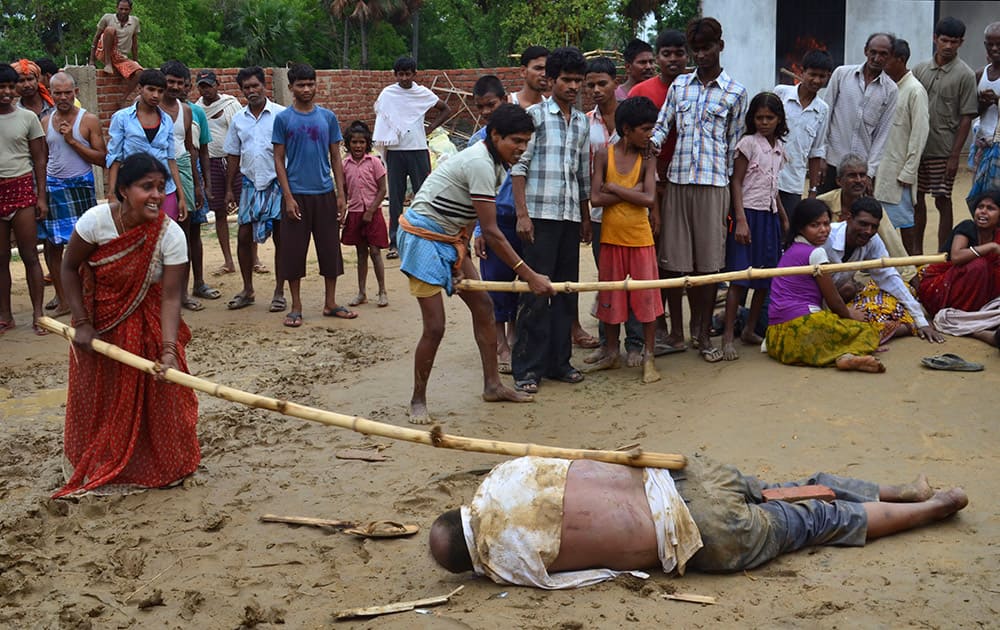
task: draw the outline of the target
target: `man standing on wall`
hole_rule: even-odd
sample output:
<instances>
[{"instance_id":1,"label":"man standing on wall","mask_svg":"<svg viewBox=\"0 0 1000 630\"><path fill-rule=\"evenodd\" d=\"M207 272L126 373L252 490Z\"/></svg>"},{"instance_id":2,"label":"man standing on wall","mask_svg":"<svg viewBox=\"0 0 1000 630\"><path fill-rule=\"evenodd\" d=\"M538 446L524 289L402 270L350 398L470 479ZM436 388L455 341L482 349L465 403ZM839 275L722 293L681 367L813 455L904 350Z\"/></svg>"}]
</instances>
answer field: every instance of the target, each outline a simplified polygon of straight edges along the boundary
<instances>
[{"instance_id":1,"label":"man standing on wall","mask_svg":"<svg viewBox=\"0 0 1000 630\"><path fill-rule=\"evenodd\" d=\"M417 68L415 60L409 57L401 57L394 62L393 70L396 82L383 89L374 105L376 119L373 135L373 142L385 149L390 217L389 233L390 246L385 258L391 259L398 258L397 239L398 219L402 212L408 178L414 194L418 191L424 180L430 172L430 158L427 146L427 135L446 121L452 114L452 109L429 89L414 82ZM439 113L424 131L424 115L432 109Z\"/></svg>"},{"instance_id":2,"label":"man standing on wall","mask_svg":"<svg viewBox=\"0 0 1000 630\"><path fill-rule=\"evenodd\" d=\"M916 66L912 72L927 91L929 104L930 130L921 160L918 176L918 189L915 204L915 222L913 238L916 255L922 254L927 212L925 194L930 193L940 214L937 244L938 251L943 249L951 234L953 222L951 193L960 160L960 155L971 128L972 119L978 115L978 102L975 72L957 56L964 39L965 25L954 17L945 17L936 24L933 38L935 50L933 58Z\"/></svg>"}]
</instances>

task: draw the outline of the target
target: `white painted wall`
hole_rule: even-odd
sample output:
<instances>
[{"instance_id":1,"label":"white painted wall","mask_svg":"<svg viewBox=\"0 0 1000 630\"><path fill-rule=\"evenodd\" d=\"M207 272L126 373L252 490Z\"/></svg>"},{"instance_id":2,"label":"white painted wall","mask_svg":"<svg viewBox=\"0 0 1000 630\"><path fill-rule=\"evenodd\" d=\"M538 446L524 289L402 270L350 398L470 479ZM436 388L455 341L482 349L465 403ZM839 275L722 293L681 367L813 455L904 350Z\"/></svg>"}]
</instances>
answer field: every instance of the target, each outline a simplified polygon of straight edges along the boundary
<instances>
[{"instance_id":1,"label":"white painted wall","mask_svg":"<svg viewBox=\"0 0 1000 630\"><path fill-rule=\"evenodd\" d=\"M889 32L908 41L911 51L910 68L932 56L932 44L935 2L927 0L846 0L845 64L858 64L864 62L864 45L869 35L876 32Z\"/></svg>"},{"instance_id":2,"label":"white painted wall","mask_svg":"<svg viewBox=\"0 0 1000 630\"><path fill-rule=\"evenodd\" d=\"M774 84L777 0L702 0L702 16L717 18L722 25L725 45L721 58L722 66L731 77L746 87L751 97L760 91L772 89Z\"/></svg>"}]
</instances>

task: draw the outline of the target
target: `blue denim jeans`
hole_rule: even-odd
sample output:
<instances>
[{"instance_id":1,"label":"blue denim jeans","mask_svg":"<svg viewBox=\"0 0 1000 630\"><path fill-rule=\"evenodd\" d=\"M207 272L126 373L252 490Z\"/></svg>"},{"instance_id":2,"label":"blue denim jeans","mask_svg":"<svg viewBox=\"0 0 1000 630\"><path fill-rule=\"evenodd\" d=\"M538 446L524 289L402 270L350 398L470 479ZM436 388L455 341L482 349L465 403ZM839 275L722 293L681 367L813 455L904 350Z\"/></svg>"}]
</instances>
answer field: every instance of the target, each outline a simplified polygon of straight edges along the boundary
<instances>
[{"instance_id":1,"label":"blue denim jeans","mask_svg":"<svg viewBox=\"0 0 1000 630\"><path fill-rule=\"evenodd\" d=\"M688 564L689 568L706 572L730 572L755 568L782 554L815 545L864 546L867 532L867 515L861 503L878 501L878 485L871 482L819 473L807 479L779 484L764 483L752 476L745 476L732 466L718 464L703 457L688 457L688 467L673 474L677 487L701 533L704 547L696 553ZM809 500L792 503L781 501L764 502L761 491L768 488L801 486L820 483L834 491L836 499L829 503L817 500Z\"/></svg>"}]
</instances>

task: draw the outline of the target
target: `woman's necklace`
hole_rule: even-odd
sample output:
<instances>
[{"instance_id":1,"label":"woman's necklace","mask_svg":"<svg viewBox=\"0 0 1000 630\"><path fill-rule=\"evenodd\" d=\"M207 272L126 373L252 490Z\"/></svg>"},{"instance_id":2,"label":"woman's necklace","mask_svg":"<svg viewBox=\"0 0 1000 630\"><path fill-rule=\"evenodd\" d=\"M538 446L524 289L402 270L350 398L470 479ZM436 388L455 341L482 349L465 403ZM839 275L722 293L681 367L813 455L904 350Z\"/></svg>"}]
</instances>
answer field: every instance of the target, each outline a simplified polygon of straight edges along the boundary
<instances>
[{"instance_id":1,"label":"woman's necklace","mask_svg":"<svg viewBox=\"0 0 1000 630\"><path fill-rule=\"evenodd\" d=\"M127 231L128 227L125 220L125 204L119 202L117 216L113 213L112 215L120 234L123 234Z\"/></svg>"}]
</instances>

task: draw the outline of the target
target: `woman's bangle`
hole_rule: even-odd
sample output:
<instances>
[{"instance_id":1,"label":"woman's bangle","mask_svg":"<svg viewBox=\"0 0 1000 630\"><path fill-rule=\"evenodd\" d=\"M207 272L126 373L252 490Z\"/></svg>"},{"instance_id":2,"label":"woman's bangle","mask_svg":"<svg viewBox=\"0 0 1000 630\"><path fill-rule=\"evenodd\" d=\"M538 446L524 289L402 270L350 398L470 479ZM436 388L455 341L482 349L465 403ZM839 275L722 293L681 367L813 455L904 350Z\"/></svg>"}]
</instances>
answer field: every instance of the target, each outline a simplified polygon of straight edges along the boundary
<instances>
[{"instance_id":1,"label":"woman's bangle","mask_svg":"<svg viewBox=\"0 0 1000 630\"><path fill-rule=\"evenodd\" d=\"M166 354L167 353L177 356L177 346L176 342L170 341L162 341L162 353Z\"/></svg>"},{"instance_id":2,"label":"woman's bangle","mask_svg":"<svg viewBox=\"0 0 1000 630\"><path fill-rule=\"evenodd\" d=\"M71 322L71 326L75 328L80 326L84 324L92 324L91 318L87 315L80 318L72 318Z\"/></svg>"},{"instance_id":3,"label":"woman's bangle","mask_svg":"<svg viewBox=\"0 0 1000 630\"><path fill-rule=\"evenodd\" d=\"M519 259L519 260L512 268L512 270L516 271L519 267L525 264L523 260L524 259Z\"/></svg>"},{"instance_id":4,"label":"woman's bangle","mask_svg":"<svg viewBox=\"0 0 1000 630\"><path fill-rule=\"evenodd\" d=\"M976 256L977 257L981 257L981 254L976 250L975 246L970 246L969 248Z\"/></svg>"}]
</instances>

